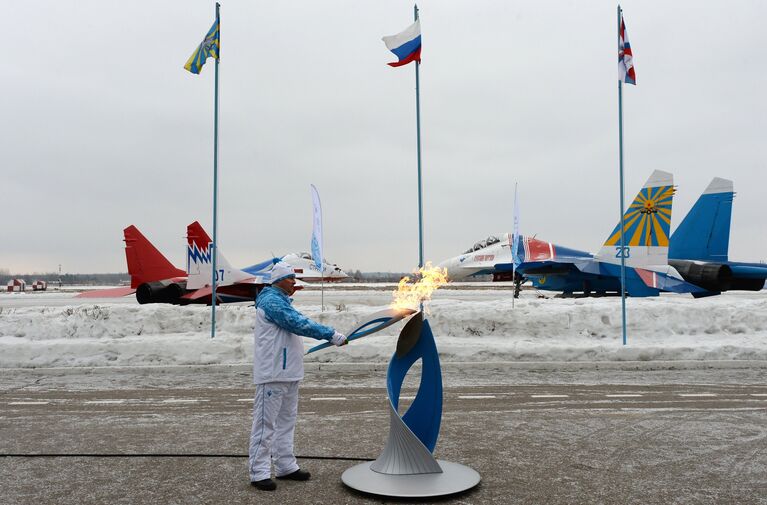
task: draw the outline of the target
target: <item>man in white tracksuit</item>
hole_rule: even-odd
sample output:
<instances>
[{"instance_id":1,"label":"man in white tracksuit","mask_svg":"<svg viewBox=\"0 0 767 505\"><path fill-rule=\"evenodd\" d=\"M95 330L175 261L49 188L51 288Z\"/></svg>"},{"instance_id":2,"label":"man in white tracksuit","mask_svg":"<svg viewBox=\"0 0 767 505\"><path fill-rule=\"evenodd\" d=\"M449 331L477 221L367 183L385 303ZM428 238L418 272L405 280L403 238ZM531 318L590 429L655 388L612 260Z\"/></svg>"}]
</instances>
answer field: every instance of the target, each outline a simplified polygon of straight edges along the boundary
<instances>
[{"instance_id":1,"label":"man in white tracksuit","mask_svg":"<svg viewBox=\"0 0 767 505\"><path fill-rule=\"evenodd\" d=\"M277 488L271 477L271 463L274 462L275 474L278 479L309 480L310 473L299 468L293 450L294 431L297 412L299 383L303 378L304 373L303 360L304 352L302 336L329 341L338 346L346 343L346 337L330 327L313 322L293 308L290 296L294 293L295 275L293 268L285 262L274 264L271 275L271 285L259 293L256 302L255 344L254 349L254 382L256 389L249 452L249 471L251 484L259 489L271 491Z\"/></svg>"}]
</instances>

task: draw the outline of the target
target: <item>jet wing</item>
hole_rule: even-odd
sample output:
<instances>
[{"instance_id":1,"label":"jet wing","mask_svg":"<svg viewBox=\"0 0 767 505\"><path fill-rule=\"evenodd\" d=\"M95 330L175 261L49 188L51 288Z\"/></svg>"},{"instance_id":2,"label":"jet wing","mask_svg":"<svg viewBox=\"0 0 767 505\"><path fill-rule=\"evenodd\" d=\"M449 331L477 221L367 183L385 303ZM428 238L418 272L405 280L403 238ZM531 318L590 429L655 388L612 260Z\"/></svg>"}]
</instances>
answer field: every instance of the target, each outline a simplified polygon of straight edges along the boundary
<instances>
[{"instance_id":1,"label":"jet wing","mask_svg":"<svg viewBox=\"0 0 767 505\"><path fill-rule=\"evenodd\" d=\"M639 268L634 269L637 274L645 284L647 286L652 288L670 292L681 293L690 293L694 295L699 295L710 291L682 280L679 275L673 267L669 266L666 271L658 271Z\"/></svg>"},{"instance_id":2,"label":"jet wing","mask_svg":"<svg viewBox=\"0 0 767 505\"><path fill-rule=\"evenodd\" d=\"M225 296L240 296L240 293L227 293L227 290L237 286L250 285L262 286L267 284L267 280L261 276L254 276L236 282L227 286L217 286L217 297L220 301L220 297ZM212 293L212 288L208 285L185 294L179 298L191 302L207 297L211 297ZM296 290L301 289L302 288L296 285Z\"/></svg>"},{"instance_id":3,"label":"jet wing","mask_svg":"<svg viewBox=\"0 0 767 505\"><path fill-rule=\"evenodd\" d=\"M593 260L585 260L572 263L579 271L596 275L610 276L615 274L610 270L612 269L602 262Z\"/></svg>"},{"instance_id":4,"label":"jet wing","mask_svg":"<svg viewBox=\"0 0 767 505\"><path fill-rule=\"evenodd\" d=\"M256 276L240 280L234 283L235 285L239 285L243 284L248 285L254 284L255 285L268 284L269 280L268 276Z\"/></svg>"},{"instance_id":5,"label":"jet wing","mask_svg":"<svg viewBox=\"0 0 767 505\"><path fill-rule=\"evenodd\" d=\"M131 295L135 293L136 289L128 287L119 287L117 288L113 288L96 290L83 292L75 296L75 298L116 298Z\"/></svg>"},{"instance_id":6,"label":"jet wing","mask_svg":"<svg viewBox=\"0 0 767 505\"><path fill-rule=\"evenodd\" d=\"M179 298L181 299L191 301L197 300L206 297L210 297L212 293L212 288L209 286L208 286L189 292Z\"/></svg>"}]
</instances>

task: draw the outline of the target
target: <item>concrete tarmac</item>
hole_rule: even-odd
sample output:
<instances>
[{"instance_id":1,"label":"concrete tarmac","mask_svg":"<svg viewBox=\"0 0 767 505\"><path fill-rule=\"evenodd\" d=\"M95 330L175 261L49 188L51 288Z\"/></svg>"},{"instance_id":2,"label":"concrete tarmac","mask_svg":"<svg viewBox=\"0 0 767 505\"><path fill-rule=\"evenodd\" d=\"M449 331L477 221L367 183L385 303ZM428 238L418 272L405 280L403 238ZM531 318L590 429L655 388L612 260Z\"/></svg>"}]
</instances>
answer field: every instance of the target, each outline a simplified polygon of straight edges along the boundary
<instances>
[{"instance_id":1,"label":"concrete tarmac","mask_svg":"<svg viewBox=\"0 0 767 505\"><path fill-rule=\"evenodd\" d=\"M384 503L397 501L362 495L345 487L339 478L345 469L378 456L389 434L384 365L355 370L336 365L310 370L302 387L295 446L301 467L313 472L310 482L279 482L276 493L261 492L249 486L246 463L253 393L248 367L211 367L17 370L0 371L0 500L8 504L143 504L248 503L303 504ZM609 504L767 504L767 368L680 370L521 370L501 365L466 368L445 364L442 429L435 456L472 467L482 475L480 486L460 495L429 501L442 503ZM401 398L406 406L418 386L418 370L410 371Z\"/></svg>"}]
</instances>

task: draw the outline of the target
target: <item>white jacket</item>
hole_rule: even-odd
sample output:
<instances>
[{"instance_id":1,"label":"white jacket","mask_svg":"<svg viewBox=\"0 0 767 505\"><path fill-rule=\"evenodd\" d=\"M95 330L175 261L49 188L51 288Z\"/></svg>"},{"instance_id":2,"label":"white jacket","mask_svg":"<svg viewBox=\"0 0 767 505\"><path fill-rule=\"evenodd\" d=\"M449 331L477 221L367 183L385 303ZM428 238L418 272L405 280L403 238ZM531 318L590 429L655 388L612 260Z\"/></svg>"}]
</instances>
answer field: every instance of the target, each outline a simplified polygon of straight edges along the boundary
<instances>
[{"instance_id":1,"label":"white jacket","mask_svg":"<svg viewBox=\"0 0 767 505\"><path fill-rule=\"evenodd\" d=\"M320 340L330 340L336 331L332 328L312 321L292 307L292 300L278 287L267 287L259 294L256 301L256 319L254 335L254 365L253 370L254 384L262 384L270 382L286 382L302 380L304 375L303 357L304 353L302 335Z\"/></svg>"}]
</instances>

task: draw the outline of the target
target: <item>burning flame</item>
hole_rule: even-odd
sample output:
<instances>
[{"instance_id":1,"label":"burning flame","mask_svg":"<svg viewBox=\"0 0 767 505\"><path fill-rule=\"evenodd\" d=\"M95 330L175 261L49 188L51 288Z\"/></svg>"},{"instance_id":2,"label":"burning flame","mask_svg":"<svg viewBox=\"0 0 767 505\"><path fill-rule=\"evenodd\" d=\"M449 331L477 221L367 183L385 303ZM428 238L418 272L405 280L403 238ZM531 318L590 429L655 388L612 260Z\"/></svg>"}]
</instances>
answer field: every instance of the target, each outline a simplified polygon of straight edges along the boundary
<instances>
[{"instance_id":1,"label":"burning flame","mask_svg":"<svg viewBox=\"0 0 767 505\"><path fill-rule=\"evenodd\" d=\"M430 261L426 265L418 270L414 270L415 282L410 277L406 276L400 280L397 291L393 292L393 296L394 300L391 304L392 308L399 309L408 308L417 309L422 302L426 302L430 300L433 292L440 287L448 282L447 273L447 268L433 267Z\"/></svg>"}]
</instances>

